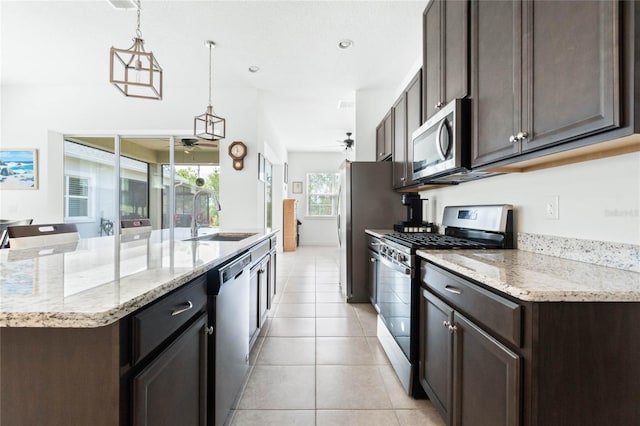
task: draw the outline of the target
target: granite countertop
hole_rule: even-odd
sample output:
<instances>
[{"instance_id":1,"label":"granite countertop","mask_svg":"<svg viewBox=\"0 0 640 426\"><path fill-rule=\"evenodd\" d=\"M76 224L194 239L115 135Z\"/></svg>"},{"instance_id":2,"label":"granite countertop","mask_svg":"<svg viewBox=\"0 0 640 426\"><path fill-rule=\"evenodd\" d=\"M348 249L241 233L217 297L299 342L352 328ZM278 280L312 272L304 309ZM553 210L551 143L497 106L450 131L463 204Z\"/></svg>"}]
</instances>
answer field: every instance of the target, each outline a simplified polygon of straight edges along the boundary
<instances>
[{"instance_id":1,"label":"granite countertop","mask_svg":"<svg viewBox=\"0 0 640 426\"><path fill-rule=\"evenodd\" d=\"M640 302L640 273L602 266L519 250L484 250L480 251L470 250L418 250L417 255L445 268L521 300L539 302Z\"/></svg>"},{"instance_id":2,"label":"granite countertop","mask_svg":"<svg viewBox=\"0 0 640 426\"><path fill-rule=\"evenodd\" d=\"M76 243L33 249L10 249L0 250L0 327L67 327L71 328L96 327L110 324L237 255L259 242L273 235L277 231L252 230L240 232L255 232L256 234L238 242L196 241L179 241L180 234L176 228L175 238L171 239L166 231L153 231L149 238L117 242L113 236L82 239Z\"/></svg>"}]
</instances>

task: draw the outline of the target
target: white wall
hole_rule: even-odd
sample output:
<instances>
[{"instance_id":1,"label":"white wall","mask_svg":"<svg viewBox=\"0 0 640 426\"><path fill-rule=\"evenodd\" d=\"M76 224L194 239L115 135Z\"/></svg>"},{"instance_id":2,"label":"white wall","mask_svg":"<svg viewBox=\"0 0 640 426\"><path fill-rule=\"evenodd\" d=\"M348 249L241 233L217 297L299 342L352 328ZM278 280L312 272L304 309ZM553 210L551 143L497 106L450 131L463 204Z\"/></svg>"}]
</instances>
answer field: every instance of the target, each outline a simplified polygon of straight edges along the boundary
<instances>
[{"instance_id":1,"label":"white wall","mask_svg":"<svg viewBox=\"0 0 640 426\"><path fill-rule=\"evenodd\" d=\"M640 244L640 152L532 172L496 176L447 188L425 191L420 194L429 200L435 214L435 221L441 224L443 207L447 205L506 203L516 206L516 230L519 232L623 243ZM545 219L545 201L551 196L559 196L559 220Z\"/></svg>"},{"instance_id":2,"label":"white wall","mask_svg":"<svg viewBox=\"0 0 640 426\"><path fill-rule=\"evenodd\" d=\"M415 62L401 82L397 82L397 87L379 88L373 88L361 89L356 91L356 146L355 161L375 161L377 156L376 153L376 128L386 114L398 98L408 85L422 65L422 54L420 51Z\"/></svg>"},{"instance_id":3,"label":"white wall","mask_svg":"<svg viewBox=\"0 0 640 426\"><path fill-rule=\"evenodd\" d=\"M312 172L337 172L341 163L345 160L345 153L328 153L290 152L289 157L289 191L288 198L292 198L298 200L297 207L297 217L302 223L300 230L300 245L324 245L337 246L338 242L337 233L337 222L335 217L327 218L311 218L306 216L306 174ZM303 183L303 194L295 194L291 193L292 181L299 181Z\"/></svg>"},{"instance_id":4,"label":"white wall","mask_svg":"<svg viewBox=\"0 0 640 426\"><path fill-rule=\"evenodd\" d=\"M0 198L0 218L33 217L34 222L61 222L63 218L62 202L63 186L63 158L61 134L95 135L100 134L191 134L194 116L204 112L206 101L200 92L184 89L167 94L163 101L144 100L124 97L108 84L98 86L36 86L24 87L2 86L1 148L35 148L39 150L39 190L2 191ZM227 135L220 145L221 159L221 228L226 229L262 228L263 206L260 202L262 184L257 181L257 154L264 151L258 140L258 91L251 89L218 89L216 96L216 112L227 120ZM247 143L248 153L243 171L235 171L228 155L228 146L234 139Z\"/></svg>"}]
</instances>

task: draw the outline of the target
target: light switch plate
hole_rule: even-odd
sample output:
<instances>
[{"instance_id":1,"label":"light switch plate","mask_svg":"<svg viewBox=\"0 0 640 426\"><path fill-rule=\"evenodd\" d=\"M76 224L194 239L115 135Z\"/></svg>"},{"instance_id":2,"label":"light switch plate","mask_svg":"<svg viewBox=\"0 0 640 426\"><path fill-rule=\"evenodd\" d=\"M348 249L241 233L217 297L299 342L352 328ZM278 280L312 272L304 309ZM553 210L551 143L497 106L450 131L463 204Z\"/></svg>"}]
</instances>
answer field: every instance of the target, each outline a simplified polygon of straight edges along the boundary
<instances>
[{"instance_id":1,"label":"light switch plate","mask_svg":"<svg viewBox=\"0 0 640 426\"><path fill-rule=\"evenodd\" d=\"M559 198L556 194L555 196L550 196L546 198L545 203L545 218L549 220L559 220Z\"/></svg>"}]
</instances>

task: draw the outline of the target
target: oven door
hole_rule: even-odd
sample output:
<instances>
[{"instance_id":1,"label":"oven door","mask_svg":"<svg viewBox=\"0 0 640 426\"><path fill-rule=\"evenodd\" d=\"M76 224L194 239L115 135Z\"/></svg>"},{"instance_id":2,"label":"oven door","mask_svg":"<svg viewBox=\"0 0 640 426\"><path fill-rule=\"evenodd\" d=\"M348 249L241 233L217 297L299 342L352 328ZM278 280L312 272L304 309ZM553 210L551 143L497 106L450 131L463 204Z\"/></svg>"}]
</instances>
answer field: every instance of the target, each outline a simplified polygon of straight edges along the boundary
<instances>
[{"instance_id":1,"label":"oven door","mask_svg":"<svg viewBox=\"0 0 640 426\"><path fill-rule=\"evenodd\" d=\"M411 308L412 281L414 273L413 269L392 262L383 256L380 256L378 264L377 301L379 312L379 316L385 326L399 346L408 360L411 360Z\"/></svg>"}]
</instances>

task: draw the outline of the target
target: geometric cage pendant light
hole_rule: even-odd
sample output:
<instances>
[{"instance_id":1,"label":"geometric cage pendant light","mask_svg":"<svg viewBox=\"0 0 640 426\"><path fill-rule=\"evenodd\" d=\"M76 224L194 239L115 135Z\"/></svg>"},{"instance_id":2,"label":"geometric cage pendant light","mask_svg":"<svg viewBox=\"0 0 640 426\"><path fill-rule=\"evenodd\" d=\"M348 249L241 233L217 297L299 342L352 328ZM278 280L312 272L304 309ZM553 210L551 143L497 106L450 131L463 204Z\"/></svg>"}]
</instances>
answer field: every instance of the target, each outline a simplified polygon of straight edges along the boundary
<instances>
[{"instance_id":1,"label":"geometric cage pendant light","mask_svg":"<svg viewBox=\"0 0 640 426\"><path fill-rule=\"evenodd\" d=\"M209 103L204 114L199 115L194 118L194 135L200 138L213 141L221 140L225 138L226 124L225 119L216 115L213 109L211 97L212 75L212 50L215 46L215 42L206 39L205 44L209 49Z\"/></svg>"},{"instance_id":2,"label":"geometric cage pendant light","mask_svg":"<svg viewBox=\"0 0 640 426\"><path fill-rule=\"evenodd\" d=\"M110 52L110 82L126 96L140 98L161 100L163 95L163 71L152 52L146 52L144 48L144 42L140 28L140 15L141 11L140 0L137 0L137 22L136 35L133 40L133 45L127 49L122 49L111 47Z\"/></svg>"}]
</instances>

